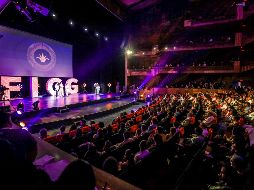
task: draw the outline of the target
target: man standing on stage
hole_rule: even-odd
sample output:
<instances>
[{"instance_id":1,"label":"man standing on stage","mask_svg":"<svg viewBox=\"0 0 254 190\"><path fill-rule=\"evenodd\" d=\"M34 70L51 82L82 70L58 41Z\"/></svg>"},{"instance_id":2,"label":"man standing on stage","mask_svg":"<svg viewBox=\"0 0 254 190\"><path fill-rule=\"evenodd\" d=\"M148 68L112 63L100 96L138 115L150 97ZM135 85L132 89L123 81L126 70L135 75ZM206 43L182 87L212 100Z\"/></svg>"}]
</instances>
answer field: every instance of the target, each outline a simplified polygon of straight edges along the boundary
<instances>
[{"instance_id":1,"label":"man standing on stage","mask_svg":"<svg viewBox=\"0 0 254 190\"><path fill-rule=\"evenodd\" d=\"M95 86L95 94L98 95L99 95L100 91L100 87L98 83L96 83Z\"/></svg>"},{"instance_id":2,"label":"man standing on stage","mask_svg":"<svg viewBox=\"0 0 254 190\"><path fill-rule=\"evenodd\" d=\"M55 85L56 97L63 97L64 95L64 86L62 82L63 81L56 83Z\"/></svg>"},{"instance_id":3,"label":"man standing on stage","mask_svg":"<svg viewBox=\"0 0 254 190\"><path fill-rule=\"evenodd\" d=\"M56 85L53 87L55 87L56 97L60 96L59 95L60 87L60 83L58 82L54 84Z\"/></svg>"},{"instance_id":4,"label":"man standing on stage","mask_svg":"<svg viewBox=\"0 0 254 190\"><path fill-rule=\"evenodd\" d=\"M62 97L64 97L65 96L64 91L64 86L61 80L60 85L59 96Z\"/></svg>"}]
</instances>

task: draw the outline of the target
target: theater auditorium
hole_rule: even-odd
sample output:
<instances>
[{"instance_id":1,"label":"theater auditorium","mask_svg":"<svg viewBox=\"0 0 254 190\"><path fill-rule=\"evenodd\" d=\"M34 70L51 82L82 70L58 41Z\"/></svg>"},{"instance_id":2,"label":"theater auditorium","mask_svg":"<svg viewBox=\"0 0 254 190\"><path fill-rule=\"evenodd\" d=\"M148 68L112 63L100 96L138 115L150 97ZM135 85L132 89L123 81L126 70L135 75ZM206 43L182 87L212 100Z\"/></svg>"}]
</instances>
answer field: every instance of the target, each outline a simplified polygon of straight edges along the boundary
<instances>
[{"instance_id":1,"label":"theater auditorium","mask_svg":"<svg viewBox=\"0 0 254 190\"><path fill-rule=\"evenodd\" d=\"M254 190L254 24L254 0L96 0L74 1L40 0L0 0L0 189L39 190L231 190Z\"/></svg>"}]
</instances>

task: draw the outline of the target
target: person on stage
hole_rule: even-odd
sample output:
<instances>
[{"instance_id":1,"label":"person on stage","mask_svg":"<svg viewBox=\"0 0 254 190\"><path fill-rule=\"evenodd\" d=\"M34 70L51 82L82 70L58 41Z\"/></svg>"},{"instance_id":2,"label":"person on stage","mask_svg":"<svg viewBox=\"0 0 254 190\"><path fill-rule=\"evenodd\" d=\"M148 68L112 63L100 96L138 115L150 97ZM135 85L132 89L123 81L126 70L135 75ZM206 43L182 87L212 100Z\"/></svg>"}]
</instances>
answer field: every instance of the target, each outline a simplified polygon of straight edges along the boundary
<instances>
[{"instance_id":1,"label":"person on stage","mask_svg":"<svg viewBox=\"0 0 254 190\"><path fill-rule=\"evenodd\" d=\"M64 97L65 96L64 91L64 86L62 82L62 80L59 85L60 85L59 94L60 97Z\"/></svg>"},{"instance_id":2,"label":"person on stage","mask_svg":"<svg viewBox=\"0 0 254 190\"><path fill-rule=\"evenodd\" d=\"M56 94L55 94L57 98L59 95L60 88L60 84L61 83L57 82L54 87L55 87L55 90Z\"/></svg>"},{"instance_id":3,"label":"person on stage","mask_svg":"<svg viewBox=\"0 0 254 190\"><path fill-rule=\"evenodd\" d=\"M64 86L62 82L59 82L55 84L56 97L63 97L64 95Z\"/></svg>"},{"instance_id":4,"label":"person on stage","mask_svg":"<svg viewBox=\"0 0 254 190\"><path fill-rule=\"evenodd\" d=\"M98 95L99 95L100 91L100 85L97 83L95 83L94 87L95 85L95 94Z\"/></svg>"},{"instance_id":5,"label":"person on stage","mask_svg":"<svg viewBox=\"0 0 254 190\"><path fill-rule=\"evenodd\" d=\"M83 83L82 87L83 89L83 93L87 93L86 88L86 83Z\"/></svg>"}]
</instances>

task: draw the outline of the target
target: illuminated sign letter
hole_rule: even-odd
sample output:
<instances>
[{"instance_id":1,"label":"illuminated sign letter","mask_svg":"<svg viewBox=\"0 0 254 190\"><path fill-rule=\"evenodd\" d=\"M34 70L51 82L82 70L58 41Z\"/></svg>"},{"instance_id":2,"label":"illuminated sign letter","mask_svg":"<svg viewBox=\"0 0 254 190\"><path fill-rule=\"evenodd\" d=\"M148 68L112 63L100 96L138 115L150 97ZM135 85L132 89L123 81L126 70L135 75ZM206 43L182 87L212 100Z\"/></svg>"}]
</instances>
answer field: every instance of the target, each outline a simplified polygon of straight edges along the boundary
<instances>
[{"instance_id":1,"label":"illuminated sign letter","mask_svg":"<svg viewBox=\"0 0 254 190\"><path fill-rule=\"evenodd\" d=\"M38 81L38 77L30 77L30 91L31 97L38 97L38 93L39 95L38 90L38 86L39 88Z\"/></svg>"},{"instance_id":2,"label":"illuminated sign letter","mask_svg":"<svg viewBox=\"0 0 254 190\"><path fill-rule=\"evenodd\" d=\"M72 83L73 83L77 84L78 82L78 80L74 78L70 78L72 79L68 79L66 82L65 87L66 95L73 94L79 93L78 92L78 85L72 85Z\"/></svg>"},{"instance_id":3,"label":"illuminated sign letter","mask_svg":"<svg viewBox=\"0 0 254 190\"><path fill-rule=\"evenodd\" d=\"M16 86L10 86L10 83L20 83L21 81L21 77L14 77L2 76L1 79L1 85L5 86L8 90L5 91L5 99L10 99L10 92L13 91L20 91L20 86L14 85Z\"/></svg>"},{"instance_id":4,"label":"illuminated sign letter","mask_svg":"<svg viewBox=\"0 0 254 190\"><path fill-rule=\"evenodd\" d=\"M52 78L48 80L46 84L46 89L49 94L53 96L56 96L55 84L57 83L61 83L59 82L63 81L59 78Z\"/></svg>"}]
</instances>

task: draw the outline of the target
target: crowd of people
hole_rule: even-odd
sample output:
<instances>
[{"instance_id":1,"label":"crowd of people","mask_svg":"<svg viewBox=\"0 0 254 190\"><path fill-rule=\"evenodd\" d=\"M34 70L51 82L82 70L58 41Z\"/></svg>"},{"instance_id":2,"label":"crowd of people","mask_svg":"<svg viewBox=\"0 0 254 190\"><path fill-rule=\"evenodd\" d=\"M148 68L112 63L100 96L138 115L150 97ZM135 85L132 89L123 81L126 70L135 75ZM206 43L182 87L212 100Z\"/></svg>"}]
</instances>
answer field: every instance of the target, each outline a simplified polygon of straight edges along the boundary
<instances>
[{"instance_id":1,"label":"crowd of people","mask_svg":"<svg viewBox=\"0 0 254 190\"><path fill-rule=\"evenodd\" d=\"M226 83L222 81L211 80L203 79L202 78L198 80L195 80L187 82L179 82L172 84L166 86L166 87L171 88L180 88L197 89L226 89Z\"/></svg>"},{"instance_id":2,"label":"crowd of people","mask_svg":"<svg viewBox=\"0 0 254 190\"><path fill-rule=\"evenodd\" d=\"M173 94L153 97L150 103L128 113L123 112L117 117L112 119L112 124L105 126L103 122L96 122L92 120L88 122L84 119L71 125L68 132L66 126L60 127L58 135L49 136L46 129L41 129L39 134L40 138L77 157L76 161L70 163L63 171L57 180L52 180L47 172L37 167L34 163L38 152L36 139L27 131L16 127L11 121L10 115L4 112L0 112L0 145L1 149L0 160L0 168L3 175L0 182L12 189L18 185L19 189L72 189L75 185L75 189L95 189L95 178L91 164L144 189L157 189L165 185L171 188L178 184L183 190L188 185L196 189L219 189L246 190L254 188L253 180L254 140L254 95L253 91L246 91L242 93L232 92L222 93ZM181 178L187 170L191 174ZM187 165L191 163L192 168Z\"/></svg>"},{"instance_id":3,"label":"crowd of people","mask_svg":"<svg viewBox=\"0 0 254 190\"><path fill-rule=\"evenodd\" d=\"M197 165L195 169L197 173L196 180L196 184L200 189L205 187L211 189L220 186L229 189L253 189L253 184L251 178L253 175L253 138L254 130L252 123L254 116L254 100L253 94L249 93L239 94L235 92L220 94L213 93L203 94L199 93L194 95L186 94L167 95L154 98L150 105L144 106L137 110L129 113L121 113L118 117L114 119L111 125L105 126L103 122L98 122L92 121L88 124L85 119L79 123L73 124L68 132L61 131L61 138L52 142L58 147L81 159L83 159L100 168L112 174L122 178L143 188L152 189L164 183L172 171L179 171L176 169L180 166L183 173L183 166L191 160L196 151L200 150L203 152L198 159L203 160ZM156 156L157 162L151 164L151 159ZM142 168L141 165L148 162L147 168ZM51 137L42 136L47 142ZM157 165L164 163L163 168ZM155 169L159 174L154 176ZM153 174L153 180L149 176ZM143 174L137 176L135 173Z\"/></svg>"}]
</instances>

